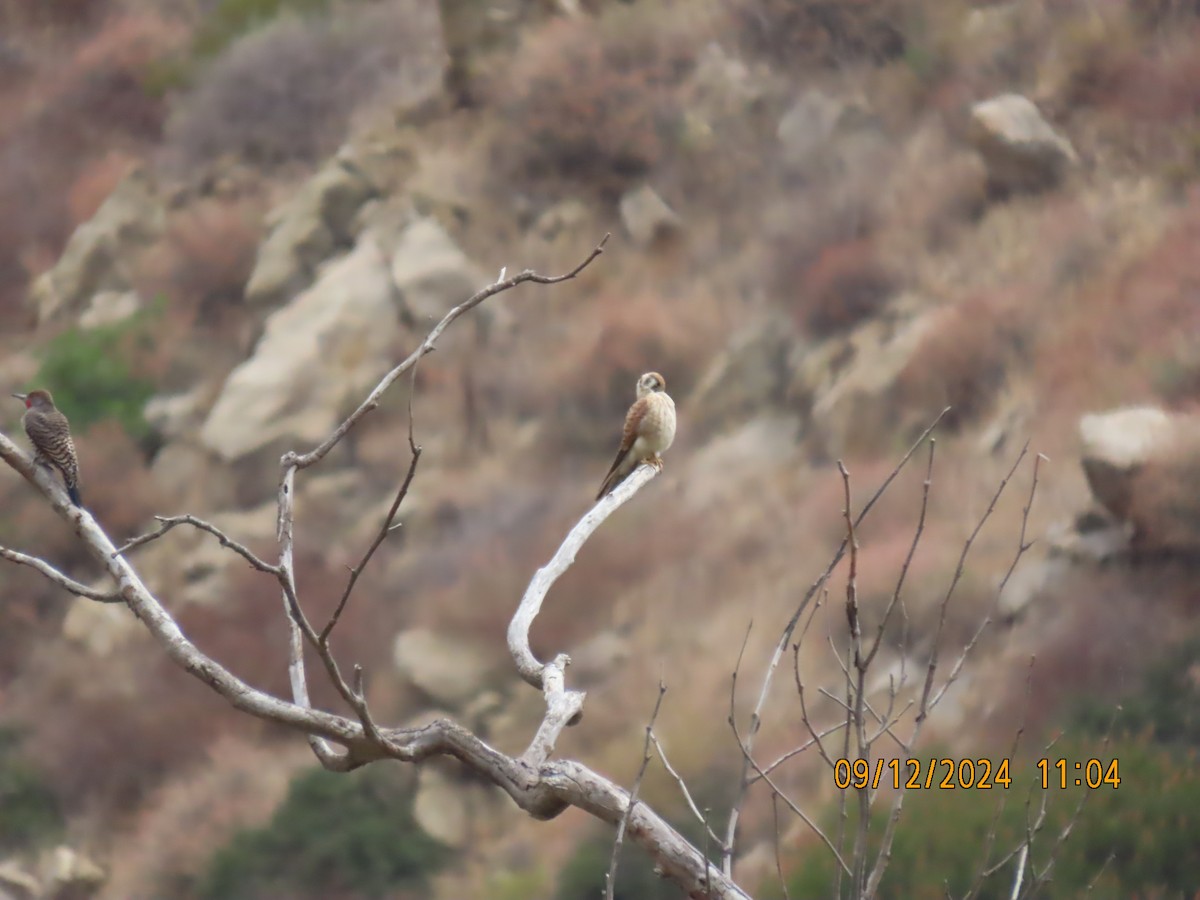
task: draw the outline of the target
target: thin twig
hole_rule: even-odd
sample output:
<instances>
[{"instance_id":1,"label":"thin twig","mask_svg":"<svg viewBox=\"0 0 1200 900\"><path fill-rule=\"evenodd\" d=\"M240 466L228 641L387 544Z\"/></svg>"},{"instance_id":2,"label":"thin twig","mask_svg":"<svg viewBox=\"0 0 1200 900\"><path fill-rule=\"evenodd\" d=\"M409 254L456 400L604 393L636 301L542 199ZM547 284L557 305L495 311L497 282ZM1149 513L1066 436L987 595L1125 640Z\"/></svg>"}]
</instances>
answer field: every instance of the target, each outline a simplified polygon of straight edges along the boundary
<instances>
[{"instance_id":1,"label":"thin twig","mask_svg":"<svg viewBox=\"0 0 1200 900\"><path fill-rule=\"evenodd\" d=\"M615 883L620 851L633 809L638 801L638 794L651 758L651 745L653 738L653 728L661 707L663 697L667 689L665 682L660 680L657 698L649 721L645 728L645 737L642 761L631 789L625 813L618 826L612 850L606 882L606 900L614 900Z\"/></svg>"},{"instance_id":2,"label":"thin twig","mask_svg":"<svg viewBox=\"0 0 1200 900\"><path fill-rule=\"evenodd\" d=\"M884 635L894 609L899 603L910 566L923 534L925 525L931 486L936 446L936 438L931 438L929 442L929 455L926 473L922 489L922 497L917 526L901 569L891 598L878 627L875 639L866 659L866 664L869 666L880 649Z\"/></svg>"},{"instance_id":3,"label":"thin twig","mask_svg":"<svg viewBox=\"0 0 1200 900\"><path fill-rule=\"evenodd\" d=\"M808 589L785 626L767 667L753 712L747 737L747 745L752 751L762 720L763 714L772 683L783 654L791 642L792 636L806 608L828 580L845 554L847 545L845 538L824 572ZM950 410L946 406L915 441L862 509L854 523L856 527L860 525L916 451L930 435ZM749 785L750 773L746 756L744 758L737 791L726 827L726 848L722 863L723 874L732 878L733 837Z\"/></svg>"},{"instance_id":4,"label":"thin twig","mask_svg":"<svg viewBox=\"0 0 1200 900\"><path fill-rule=\"evenodd\" d=\"M988 865L988 861L995 843L999 823L1007 805L1008 791L999 791L993 815L985 836L979 865L974 878L964 900L977 896L982 886ZM1033 669L1036 657L1031 655L1026 675L1025 693L1020 722L1014 734L1014 738L1005 758L1011 760L1016 758L1027 720L1032 689Z\"/></svg>"},{"instance_id":5,"label":"thin twig","mask_svg":"<svg viewBox=\"0 0 1200 900\"><path fill-rule=\"evenodd\" d=\"M413 451L408 469L404 478L377 534L360 561L350 571L348 582L340 599L328 622L319 634L319 643L327 646L331 634L338 622L347 604L349 598L359 578L374 554L391 532L392 526L401 504L407 495L415 474L422 450L416 446Z\"/></svg>"},{"instance_id":6,"label":"thin twig","mask_svg":"<svg viewBox=\"0 0 1200 900\"><path fill-rule=\"evenodd\" d=\"M934 678L939 660L939 645L950 601L965 571L965 564L976 539L993 512L1008 483L1028 451L1028 443L1021 450L1012 466L993 494L988 506L963 545L953 576L940 605L938 624L934 632L930 659L927 665L926 676L916 721L921 724L936 701L931 706L930 699ZM974 638L967 646L959 659L959 665L951 672L951 678L955 677L974 644ZM1018 559L1025 551L1023 544L1018 550ZM949 679L938 698L950 684Z\"/></svg>"},{"instance_id":7,"label":"thin twig","mask_svg":"<svg viewBox=\"0 0 1200 900\"><path fill-rule=\"evenodd\" d=\"M499 280L484 288L462 303L450 310L430 332L420 346L407 358L384 377L357 409L314 449L304 454L289 451L281 460L282 467L307 468L324 458L365 415L378 407L381 396L399 377L408 371L424 356L433 351L437 340L448 326L488 298L512 289L524 283L551 285L574 279L604 252L604 248L610 235L606 235L585 259L565 275L545 276L528 269L511 278Z\"/></svg>"},{"instance_id":8,"label":"thin twig","mask_svg":"<svg viewBox=\"0 0 1200 900\"><path fill-rule=\"evenodd\" d=\"M51 581L75 595L101 603L121 603L125 600L117 591L103 591L92 589L69 577L41 559L4 547L0 547L0 557L15 563L27 566L34 569Z\"/></svg>"},{"instance_id":9,"label":"thin twig","mask_svg":"<svg viewBox=\"0 0 1200 900\"><path fill-rule=\"evenodd\" d=\"M774 854L777 873L785 900L790 900L790 894L783 870L781 858L779 814L778 809L778 796L772 793L772 804L774 839Z\"/></svg>"},{"instance_id":10,"label":"thin twig","mask_svg":"<svg viewBox=\"0 0 1200 900\"><path fill-rule=\"evenodd\" d=\"M794 814L801 819L810 830L819 837L834 856L841 870L847 874L851 874L851 869L846 863L838 849L820 827L790 798L773 781L754 760L748 748L744 742L734 722L733 726L734 734L744 758L761 779L765 781L774 794L785 803Z\"/></svg>"},{"instance_id":11,"label":"thin twig","mask_svg":"<svg viewBox=\"0 0 1200 900\"><path fill-rule=\"evenodd\" d=\"M113 558L157 539L176 527L186 524L208 533L217 538L221 546L231 550L244 558L253 568L265 573L275 575L279 574L279 568L264 561L242 544L228 536L222 529L193 515L166 516L153 517L162 524L154 531L136 537L124 544L113 553Z\"/></svg>"},{"instance_id":12,"label":"thin twig","mask_svg":"<svg viewBox=\"0 0 1200 900\"><path fill-rule=\"evenodd\" d=\"M699 810L684 780L670 763L656 735L652 732L650 736L653 744L665 769L676 781L690 810L696 818L700 822L707 828L707 819ZM709 829L709 834L712 840L719 845L721 842L719 837Z\"/></svg>"},{"instance_id":13,"label":"thin twig","mask_svg":"<svg viewBox=\"0 0 1200 900\"><path fill-rule=\"evenodd\" d=\"M996 589L992 607L961 651L945 682L930 701L927 709L932 709L958 677L968 658L992 622L1002 594L1017 565L1034 543L1025 539L1028 519L1036 493L1039 477L1040 461L1046 458L1039 453L1035 455L1029 498L1023 512L1017 549L1005 574ZM946 599L943 603L942 614L934 641L934 655L944 619L945 607L961 575L970 545L992 512L996 502L1025 454L1027 447L1022 451L1013 467L1001 483L988 508L971 537L966 544Z\"/></svg>"}]
</instances>

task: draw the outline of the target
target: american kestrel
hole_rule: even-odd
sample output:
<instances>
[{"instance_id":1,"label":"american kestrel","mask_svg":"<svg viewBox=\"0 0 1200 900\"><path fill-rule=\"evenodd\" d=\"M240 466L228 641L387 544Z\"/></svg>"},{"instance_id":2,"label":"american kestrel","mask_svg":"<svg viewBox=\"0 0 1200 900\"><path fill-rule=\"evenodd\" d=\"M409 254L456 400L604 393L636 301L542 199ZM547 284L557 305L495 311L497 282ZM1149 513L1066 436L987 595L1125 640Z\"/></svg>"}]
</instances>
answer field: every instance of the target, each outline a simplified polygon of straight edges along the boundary
<instances>
[{"instance_id":1,"label":"american kestrel","mask_svg":"<svg viewBox=\"0 0 1200 900\"><path fill-rule=\"evenodd\" d=\"M621 443L615 459L596 498L601 499L612 490L641 463L646 462L662 471L663 463L660 455L672 445L676 429L676 413L674 401L665 391L665 378L656 372L648 372L639 378L636 387L637 399L627 412Z\"/></svg>"}]
</instances>

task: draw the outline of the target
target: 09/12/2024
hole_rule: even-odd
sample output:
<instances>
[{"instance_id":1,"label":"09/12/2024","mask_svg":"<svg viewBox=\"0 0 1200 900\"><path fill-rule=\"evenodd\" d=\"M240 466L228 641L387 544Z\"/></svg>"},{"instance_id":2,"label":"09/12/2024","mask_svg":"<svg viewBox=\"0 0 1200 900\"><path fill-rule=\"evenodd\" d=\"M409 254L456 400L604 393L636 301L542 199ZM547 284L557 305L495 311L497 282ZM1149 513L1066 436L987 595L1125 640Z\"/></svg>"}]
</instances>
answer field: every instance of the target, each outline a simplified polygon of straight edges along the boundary
<instances>
[{"instance_id":1,"label":"09/12/2024","mask_svg":"<svg viewBox=\"0 0 1200 900\"><path fill-rule=\"evenodd\" d=\"M1010 760L937 758L925 759L840 759L836 760L834 767L835 786L840 789L869 787L873 790L889 784L895 789L991 789L995 787L1010 789L1012 782ZM1107 785L1115 789L1120 786L1119 759L1104 761L1094 758L1079 760L1040 758L1035 762L1040 778L1040 787L1045 790L1057 788L1065 790L1071 785L1096 789Z\"/></svg>"}]
</instances>

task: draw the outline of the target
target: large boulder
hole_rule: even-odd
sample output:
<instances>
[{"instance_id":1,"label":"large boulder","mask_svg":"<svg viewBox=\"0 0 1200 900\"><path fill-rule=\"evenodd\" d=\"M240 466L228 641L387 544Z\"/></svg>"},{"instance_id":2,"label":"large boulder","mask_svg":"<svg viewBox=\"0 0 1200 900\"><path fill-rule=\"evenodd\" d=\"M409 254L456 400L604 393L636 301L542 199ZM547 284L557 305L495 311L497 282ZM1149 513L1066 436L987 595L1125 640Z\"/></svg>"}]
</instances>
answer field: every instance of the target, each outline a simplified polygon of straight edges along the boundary
<instances>
[{"instance_id":1,"label":"large boulder","mask_svg":"<svg viewBox=\"0 0 1200 900\"><path fill-rule=\"evenodd\" d=\"M324 267L313 286L267 318L264 332L251 357L232 371L199 434L203 445L226 461L234 461L283 439L305 444L321 440L333 429L351 401L371 388L389 367L389 352L398 325L395 291L390 278L387 259L369 234L360 240L352 252Z\"/></svg>"},{"instance_id":2,"label":"large boulder","mask_svg":"<svg viewBox=\"0 0 1200 900\"><path fill-rule=\"evenodd\" d=\"M43 894L44 900L86 900L96 894L105 883L106 873L93 861L81 853L67 846L59 846L53 851L48 864L48 884Z\"/></svg>"},{"instance_id":3,"label":"large boulder","mask_svg":"<svg viewBox=\"0 0 1200 900\"><path fill-rule=\"evenodd\" d=\"M15 860L0 861L0 900L36 900L41 892L41 884L35 876L26 870Z\"/></svg>"},{"instance_id":4,"label":"large boulder","mask_svg":"<svg viewBox=\"0 0 1200 900\"><path fill-rule=\"evenodd\" d=\"M1133 545L1137 551L1200 554L1200 415L1167 412L1154 407L1139 407L1083 416L1080 423L1083 468L1093 495L1104 509L1131 529Z\"/></svg>"},{"instance_id":5,"label":"large boulder","mask_svg":"<svg viewBox=\"0 0 1200 900\"><path fill-rule=\"evenodd\" d=\"M94 295L103 291L125 293L132 288L129 267L132 256L156 240L162 233L165 211L152 176L143 168L134 170L121 181L90 220L80 225L72 235L56 265L36 279L29 290L29 303L34 310L39 324L61 316L75 314L91 301Z\"/></svg>"},{"instance_id":6,"label":"large boulder","mask_svg":"<svg viewBox=\"0 0 1200 900\"><path fill-rule=\"evenodd\" d=\"M401 234L391 264L391 275L400 294L403 318L410 324L430 325L439 320L453 307L466 300L491 280L477 270L447 232L435 219L428 217L412 222Z\"/></svg>"},{"instance_id":7,"label":"large boulder","mask_svg":"<svg viewBox=\"0 0 1200 900\"><path fill-rule=\"evenodd\" d=\"M1174 429L1171 415L1156 407L1136 407L1083 416L1080 421L1081 461L1091 491L1102 507L1120 521L1128 520L1132 502L1133 476L1147 461L1162 453L1171 440Z\"/></svg>"},{"instance_id":8,"label":"large boulder","mask_svg":"<svg viewBox=\"0 0 1200 900\"><path fill-rule=\"evenodd\" d=\"M359 211L377 192L372 182L350 161L337 158L327 164L269 217L270 231L261 246L245 291L245 300L253 307L269 309L287 301L290 296L311 284L321 263L338 249L353 242L356 217Z\"/></svg>"},{"instance_id":9,"label":"large boulder","mask_svg":"<svg viewBox=\"0 0 1200 900\"><path fill-rule=\"evenodd\" d=\"M646 249L677 234L682 228L682 221L676 212L647 184L626 193L619 202L619 210L623 226L634 244L640 248Z\"/></svg>"},{"instance_id":10,"label":"large boulder","mask_svg":"<svg viewBox=\"0 0 1200 900\"><path fill-rule=\"evenodd\" d=\"M403 631L396 637L393 647L393 659L402 679L443 707L457 710L495 684L494 674L502 662L496 648L463 638L453 637L422 627Z\"/></svg>"},{"instance_id":11,"label":"large boulder","mask_svg":"<svg viewBox=\"0 0 1200 900\"><path fill-rule=\"evenodd\" d=\"M413 812L417 824L428 834L444 844L453 847L463 847L467 842L469 835L468 825L470 820L468 806L463 784L457 783L437 768L430 766L420 768Z\"/></svg>"},{"instance_id":12,"label":"large boulder","mask_svg":"<svg viewBox=\"0 0 1200 900\"><path fill-rule=\"evenodd\" d=\"M989 184L995 189L1003 191L1036 191L1056 186L1068 170L1079 161L1070 141L1057 133L1045 120L1033 102L1019 94L1005 94L976 104L972 107L969 132L971 142L983 157L988 173Z\"/></svg>"}]
</instances>

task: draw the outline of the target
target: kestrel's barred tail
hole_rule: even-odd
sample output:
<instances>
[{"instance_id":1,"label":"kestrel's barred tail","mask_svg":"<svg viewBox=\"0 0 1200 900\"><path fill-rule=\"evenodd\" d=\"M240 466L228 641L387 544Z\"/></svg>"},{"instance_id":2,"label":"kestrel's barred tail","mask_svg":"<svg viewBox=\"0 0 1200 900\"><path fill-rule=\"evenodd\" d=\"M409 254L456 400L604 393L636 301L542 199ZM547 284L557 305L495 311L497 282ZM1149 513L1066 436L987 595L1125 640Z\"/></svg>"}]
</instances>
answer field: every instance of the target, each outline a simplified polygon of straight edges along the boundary
<instances>
[{"instance_id":1,"label":"kestrel's barred tail","mask_svg":"<svg viewBox=\"0 0 1200 900\"><path fill-rule=\"evenodd\" d=\"M71 501L77 506L82 506L79 488L79 467L75 448L70 432L68 419L54 405L52 397L48 392L39 390L25 395L14 395L25 402L27 410L22 419L22 423L35 451L35 460L43 464L48 463L59 470L62 475Z\"/></svg>"}]
</instances>

